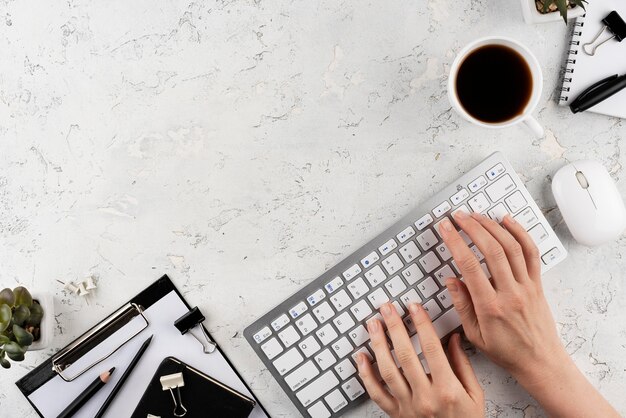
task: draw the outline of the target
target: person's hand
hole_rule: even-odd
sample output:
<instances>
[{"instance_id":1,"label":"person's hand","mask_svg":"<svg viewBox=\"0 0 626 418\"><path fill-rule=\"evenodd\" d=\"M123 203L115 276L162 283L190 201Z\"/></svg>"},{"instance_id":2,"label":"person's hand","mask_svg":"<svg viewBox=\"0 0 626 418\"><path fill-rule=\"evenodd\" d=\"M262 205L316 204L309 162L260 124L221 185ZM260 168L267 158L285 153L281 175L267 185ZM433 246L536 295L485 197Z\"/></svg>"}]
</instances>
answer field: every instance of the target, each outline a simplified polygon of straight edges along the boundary
<instances>
[{"instance_id":1,"label":"person's hand","mask_svg":"<svg viewBox=\"0 0 626 418\"><path fill-rule=\"evenodd\" d=\"M459 210L454 219L484 256L491 278L490 282L473 251L468 247L450 221L441 222L439 230L459 268L464 281L453 278L447 279L446 284L463 324L465 334L471 342L497 364L505 368L519 380L525 381L541 378L539 372L552 370L547 366L568 357L558 336L556 327L542 289L541 280L541 263L536 245L525 229L508 215L504 218L502 226L489 218L476 214L469 215Z\"/></svg>"},{"instance_id":2,"label":"person's hand","mask_svg":"<svg viewBox=\"0 0 626 418\"><path fill-rule=\"evenodd\" d=\"M460 338L458 334L452 336L448 345L449 361L428 315L420 305L410 304L409 310L412 320L415 325L421 346L431 373L430 378L425 372L408 335L407 331L401 318L393 305L388 303L381 306L380 311L388 330L395 354L402 369L397 367L389 347L382 323L375 319L368 321L368 329L380 374L389 389L384 387L368 357L362 353L357 356L359 374L371 399L385 412L392 417L464 417L471 418L484 416L484 396L471 365L460 344Z\"/></svg>"}]
</instances>

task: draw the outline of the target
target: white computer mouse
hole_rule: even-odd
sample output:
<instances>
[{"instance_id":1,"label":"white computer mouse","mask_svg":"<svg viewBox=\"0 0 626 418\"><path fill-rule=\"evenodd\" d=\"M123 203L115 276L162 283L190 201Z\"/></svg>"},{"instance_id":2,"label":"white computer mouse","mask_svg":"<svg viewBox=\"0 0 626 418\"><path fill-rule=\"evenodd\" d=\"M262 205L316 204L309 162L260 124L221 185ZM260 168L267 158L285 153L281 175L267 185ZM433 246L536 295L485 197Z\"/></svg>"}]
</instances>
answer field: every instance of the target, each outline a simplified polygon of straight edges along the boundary
<instances>
[{"instance_id":1,"label":"white computer mouse","mask_svg":"<svg viewBox=\"0 0 626 418\"><path fill-rule=\"evenodd\" d=\"M552 189L556 202L569 229L575 239L583 245L594 246L615 240L623 233L626 226L626 210L623 199L618 190L615 183L603 165L596 161L590 160L582 160L564 166L556 173L552 181Z\"/></svg>"}]
</instances>

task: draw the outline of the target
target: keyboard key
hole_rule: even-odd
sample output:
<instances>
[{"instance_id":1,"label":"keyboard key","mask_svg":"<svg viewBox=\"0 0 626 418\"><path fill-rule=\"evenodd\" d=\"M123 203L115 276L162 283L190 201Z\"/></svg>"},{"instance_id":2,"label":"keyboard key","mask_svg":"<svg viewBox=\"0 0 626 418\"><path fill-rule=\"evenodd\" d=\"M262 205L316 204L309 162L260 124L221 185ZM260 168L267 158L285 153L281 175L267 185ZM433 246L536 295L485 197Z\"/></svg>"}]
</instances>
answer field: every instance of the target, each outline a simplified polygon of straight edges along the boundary
<instances>
[{"instance_id":1,"label":"keyboard key","mask_svg":"<svg viewBox=\"0 0 626 418\"><path fill-rule=\"evenodd\" d=\"M322 289L318 289L318 290L307 298L307 303L308 301L309 305L313 306L320 302L321 300L325 298L326 294L325 293Z\"/></svg>"},{"instance_id":2,"label":"keyboard key","mask_svg":"<svg viewBox=\"0 0 626 418\"><path fill-rule=\"evenodd\" d=\"M488 210L487 214L488 212L489 217L499 223L501 223L505 216L509 213L504 204L500 203Z\"/></svg>"},{"instance_id":3,"label":"keyboard key","mask_svg":"<svg viewBox=\"0 0 626 418\"><path fill-rule=\"evenodd\" d=\"M403 317L403 321L408 332L410 336L416 333L416 328L411 316L408 316L404 318Z\"/></svg>"},{"instance_id":4,"label":"keyboard key","mask_svg":"<svg viewBox=\"0 0 626 418\"><path fill-rule=\"evenodd\" d=\"M418 249L416 244L412 241L406 245L402 247L399 251L400 254L406 263L408 263L415 259L420 253L419 249Z\"/></svg>"},{"instance_id":5,"label":"keyboard key","mask_svg":"<svg viewBox=\"0 0 626 418\"><path fill-rule=\"evenodd\" d=\"M353 378L348 381L342 385L342 389L347 396L350 400L354 400L365 393L365 390L356 378Z\"/></svg>"},{"instance_id":6,"label":"keyboard key","mask_svg":"<svg viewBox=\"0 0 626 418\"><path fill-rule=\"evenodd\" d=\"M397 248L397 244L394 239L390 239L390 240L386 242L386 243L379 247L379 252L384 256L388 254L396 248Z\"/></svg>"},{"instance_id":7,"label":"keyboard key","mask_svg":"<svg viewBox=\"0 0 626 418\"><path fill-rule=\"evenodd\" d=\"M313 318L311 314L306 314L300 318L296 321L296 325L303 336L307 335L312 331L317 328L317 324Z\"/></svg>"},{"instance_id":8,"label":"keyboard key","mask_svg":"<svg viewBox=\"0 0 626 418\"><path fill-rule=\"evenodd\" d=\"M338 340L331 345L335 353L338 358L342 358L346 356L351 353L354 347L352 345L345 336Z\"/></svg>"},{"instance_id":9,"label":"keyboard key","mask_svg":"<svg viewBox=\"0 0 626 418\"><path fill-rule=\"evenodd\" d=\"M431 319L432 320L438 316L442 311L438 304L436 303L435 299L431 299L424 304L423 305L424 310L427 312Z\"/></svg>"},{"instance_id":10,"label":"keyboard key","mask_svg":"<svg viewBox=\"0 0 626 418\"><path fill-rule=\"evenodd\" d=\"M375 250L366 257L361 260L361 264L362 264L364 268L368 268L375 263L380 259L377 252Z\"/></svg>"},{"instance_id":11,"label":"keyboard key","mask_svg":"<svg viewBox=\"0 0 626 418\"><path fill-rule=\"evenodd\" d=\"M472 251L478 260L479 261L480 261L484 260L484 256L480 250L478 249L476 245L473 245L469 247Z\"/></svg>"},{"instance_id":12,"label":"keyboard key","mask_svg":"<svg viewBox=\"0 0 626 418\"><path fill-rule=\"evenodd\" d=\"M357 370L349 359L345 359L336 365L334 369L337 374L341 380L345 380L356 372Z\"/></svg>"},{"instance_id":13,"label":"keyboard key","mask_svg":"<svg viewBox=\"0 0 626 418\"><path fill-rule=\"evenodd\" d=\"M411 303L421 303L422 300L415 289L410 289L409 291L403 294L400 298L400 299L404 305L407 309Z\"/></svg>"},{"instance_id":14,"label":"keyboard key","mask_svg":"<svg viewBox=\"0 0 626 418\"><path fill-rule=\"evenodd\" d=\"M369 271L365 273L365 276L368 281L369 282L371 287L375 287L386 279L387 276L385 274L382 270L380 266L376 266Z\"/></svg>"},{"instance_id":15,"label":"keyboard key","mask_svg":"<svg viewBox=\"0 0 626 418\"><path fill-rule=\"evenodd\" d=\"M349 306L352 301L351 300L349 296L345 290L341 290L335 294L330 297L330 299L335 308L338 312L344 309Z\"/></svg>"},{"instance_id":16,"label":"keyboard key","mask_svg":"<svg viewBox=\"0 0 626 418\"><path fill-rule=\"evenodd\" d=\"M550 250L541 257L544 264L548 265L555 261L561 254L560 250L559 249L555 247Z\"/></svg>"},{"instance_id":17,"label":"keyboard key","mask_svg":"<svg viewBox=\"0 0 626 418\"><path fill-rule=\"evenodd\" d=\"M507 174L490 185L491 186L486 187L485 191L489 197L493 202L497 202L508 194L516 189L516 186L511 177Z\"/></svg>"},{"instance_id":18,"label":"keyboard key","mask_svg":"<svg viewBox=\"0 0 626 418\"><path fill-rule=\"evenodd\" d=\"M378 288L373 292L368 295L368 298L374 309L378 310L382 304L383 304L389 301L389 298L385 292L382 288Z\"/></svg>"},{"instance_id":19,"label":"keyboard key","mask_svg":"<svg viewBox=\"0 0 626 418\"><path fill-rule=\"evenodd\" d=\"M408 227L398 234L396 238L397 238L400 243L403 243L413 236L415 233L414 229L410 226L408 226Z\"/></svg>"},{"instance_id":20,"label":"keyboard key","mask_svg":"<svg viewBox=\"0 0 626 418\"><path fill-rule=\"evenodd\" d=\"M335 277L335 278L326 284L325 287L326 290L329 294L334 292L344 284L343 280L339 277Z\"/></svg>"},{"instance_id":21,"label":"keyboard key","mask_svg":"<svg viewBox=\"0 0 626 418\"><path fill-rule=\"evenodd\" d=\"M272 333L272 332L269 327L267 327L267 326L263 328L253 336L254 340L258 343L260 343L269 337Z\"/></svg>"},{"instance_id":22,"label":"keyboard key","mask_svg":"<svg viewBox=\"0 0 626 418\"><path fill-rule=\"evenodd\" d=\"M534 227L528 231L529 234L534 241L536 245L538 245L546 239L548 238L548 234L543 225L539 224Z\"/></svg>"},{"instance_id":23,"label":"keyboard key","mask_svg":"<svg viewBox=\"0 0 626 418\"><path fill-rule=\"evenodd\" d=\"M495 179L496 178L500 175L505 172L505 170L504 166L500 163L496 164L496 165L486 172L487 177L491 180Z\"/></svg>"},{"instance_id":24,"label":"keyboard key","mask_svg":"<svg viewBox=\"0 0 626 418\"><path fill-rule=\"evenodd\" d=\"M442 264L434 252L430 251L423 257L419 259L419 263L422 267L426 273L430 273Z\"/></svg>"},{"instance_id":25,"label":"keyboard key","mask_svg":"<svg viewBox=\"0 0 626 418\"><path fill-rule=\"evenodd\" d=\"M425 214L427 215L422 216L419 220L415 222L417 229L421 231L433 222L433 217L429 214Z\"/></svg>"},{"instance_id":26,"label":"keyboard key","mask_svg":"<svg viewBox=\"0 0 626 418\"><path fill-rule=\"evenodd\" d=\"M262 350L268 358L269 359L271 360L283 351L282 347L276 338L272 338L264 344L260 346Z\"/></svg>"},{"instance_id":27,"label":"keyboard key","mask_svg":"<svg viewBox=\"0 0 626 418\"><path fill-rule=\"evenodd\" d=\"M448 290L446 289L439 294L438 293L437 298L442 306L446 309L453 305L453 302Z\"/></svg>"},{"instance_id":28,"label":"keyboard key","mask_svg":"<svg viewBox=\"0 0 626 418\"><path fill-rule=\"evenodd\" d=\"M334 364L336 360L330 349L327 348L316 355L314 358L316 362L322 371L326 370Z\"/></svg>"},{"instance_id":29,"label":"keyboard key","mask_svg":"<svg viewBox=\"0 0 626 418\"><path fill-rule=\"evenodd\" d=\"M491 274L486 263L481 263L480 266L482 269L484 273L487 278L487 279L491 278Z\"/></svg>"},{"instance_id":30,"label":"keyboard key","mask_svg":"<svg viewBox=\"0 0 626 418\"><path fill-rule=\"evenodd\" d=\"M404 270L403 270L402 274L408 284L411 285L415 284L417 281L424 277L423 273L422 272L417 265L418 264L412 263L409 267Z\"/></svg>"},{"instance_id":31,"label":"keyboard key","mask_svg":"<svg viewBox=\"0 0 626 418\"><path fill-rule=\"evenodd\" d=\"M474 193L479 190L487 184L487 181L485 177L481 175L470 183L468 187L472 193Z\"/></svg>"},{"instance_id":32,"label":"keyboard key","mask_svg":"<svg viewBox=\"0 0 626 418\"><path fill-rule=\"evenodd\" d=\"M445 283L446 279L453 277L457 277L457 276L449 265L445 265L444 267L440 269L435 273L435 277L442 287L445 287Z\"/></svg>"},{"instance_id":33,"label":"keyboard key","mask_svg":"<svg viewBox=\"0 0 626 418\"><path fill-rule=\"evenodd\" d=\"M304 302L300 302L295 306L290 309L290 314L294 319L298 317L308 310L307 306Z\"/></svg>"},{"instance_id":34,"label":"keyboard key","mask_svg":"<svg viewBox=\"0 0 626 418\"><path fill-rule=\"evenodd\" d=\"M330 306L328 302L325 302L313 308L313 312L320 324L324 323L325 322L331 318L334 314L333 310Z\"/></svg>"},{"instance_id":35,"label":"keyboard key","mask_svg":"<svg viewBox=\"0 0 626 418\"><path fill-rule=\"evenodd\" d=\"M393 298L400 294L402 292L406 289L406 286L402 280L399 276L395 276L384 284L389 294Z\"/></svg>"},{"instance_id":36,"label":"keyboard key","mask_svg":"<svg viewBox=\"0 0 626 418\"><path fill-rule=\"evenodd\" d=\"M373 361L373 357L369 350L364 346L357 350L351 355L352 359L356 362L356 358L359 353L362 353L365 354L369 359L371 363Z\"/></svg>"},{"instance_id":37,"label":"keyboard key","mask_svg":"<svg viewBox=\"0 0 626 418\"><path fill-rule=\"evenodd\" d=\"M532 209L529 206L513 218L523 227L528 230L533 226L539 222L539 220Z\"/></svg>"},{"instance_id":38,"label":"keyboard key","mask_svg":"<svg viewBox=\"0 0 626 418\"><path fill-rule=\"evenodd\" d=\"M428 277L417 285L417 288L421 293L424 297L424 299L427 299L439 290L439 288L435 282L431 277Z\"/></svg>"},{"instance_id":39,"label":"keyboard key","mask_svg":"<svg viewBox=\"0 0 626 418\"><path fill-rule=\"evenodd\" d=\"M351 307L350 310L354 316L357 321L360 322L367 317L372 314L372 310L368 304L365 300L361 300L356 304Z\"/></svg>"},{"instance_id":40,"label":"keyboard key","mask_svg":"<svg viewBox=\"0 0 626 418\"><path fill-rule=\"evenodd\" d=\"M272 363L281 376L285 374L290 371L302 362L303 358L295 347L284 354Z\"/></svg>"},{"instance_id":41,"label":"keyboard key","mask_svg":"<svg viewBox=\"0 0 626 418\"><path fill-rule=\"evenodd\" d=\"M442 216L451 209L451 205L448 201L444 201L436 207L432 211L435 217L438 218Z\"/></svg>"},{"instance_id":42,"label":"keyboard key","mask_svg":"<svg viewBox=\"0 0 626 418\"><path fill-rule=\"evenodd\" d=\"M369 288L363 279L364 278L358 278L347 286L348 289L352 295L355 300L366 294L369 290Z\"/></svg>"},{"instance_id":43,"label":"keyboard key","mask_svg":"<svg viewBox=\"0 0 626 418\"><path fill-rule=\"evenodd\" d=\"M403 266L403 264L398 255L394 253L383 261L382 264L385 269L390 276L400 270Z\"/></svg>"},{"instance_id":44,"label":"keyboard key","mask_svg":"<svg viewBox=\"0 0 626 418\"><path fill-rule=\"evenodd\" d=\"M490 205L489 201L483 193L479 193L467 201L473 212L481 213L486 210Z\"/></svg>"},{"instance_id":45,"label":"keyboard key","mask_svg":"<svg viewBox=\"0 0 626 418\"><path fill-rule=\"evenodd\" d=\"M461 230L462 231L458 231L460 236L461 236L464 242L468 245L470 245L472 242L471 238L468 236L466 232Z\"/></svg>"},{"instance_id":46,"label":"keyboard key","mask_svg":"<svg viewBox=\"0 0 626 418\"><path fill-rule=\"evenodd\" d=\"M349 333L351 339L352 337L352 341L356 347L357 347L364 344L369 341L370 337L370 336L367 332L367 331L363 325L360 325L354 329Z\"/></svg>"},{"instance_id":47,"label":"keyboard key","mask_svg":"<svg viewBox=\"0 0 626 418\"><path fill-rule=\"evenodd\" d=\"M293 372L289 375L285 377L285 381L289 386L292 391L296 391L310 381L315 377L319 375L319 371L312 361L308 361Z\"/></svg>"},{"instance_id":48,"label":"keyboard key","mask_svg":"<svg viewBox=\"0 0 626 418\"><path fill-rule=\"evenodd\" d=\"M344 333L349 329L355 325L355 323L347 312L345 312L334 319L333 318L333 322L337 328L339 332L343 334Z\"/></svg>"},{"instance_id":49,"label":"keyboard key","mask_svg":"<svg viewBox=\"0 0 626 418\"><path fill-rule=\"evenodd\" d=\"M348 281L354 278L359 274L360 274L362 270L361 269L358 265L359 264L354 264L354 265L344 272L343 273L343 277Z\"/></svg>"},{"instance_id":50,"label":"keyboard key","mask_svg":"<svg viewBox=\"0 0 626 418\"><path fill-rule=\"evenodd\" d=\"M300 337L298 333L293 326L289 326L283 331L278 334L285 347L289 347L295 343L300 339Z\"/></svg>"},{"instance_id":51,"label":"keyboard key","mask_svg":"<svg viewBox=\"0 0 626 418\"><path fill-rule=\"evenodd\" d=\"M461 189L450 198L451 201L454 206L456 206L463 202L463 201L469 197L469 192L465 189Z\"/></svg>"},{"instance_id":52,"label":"keyboard key","mask_svg":"<svg viewBox=\"0 0 626 418\"><path fill-rule=\"evenodd\" d=\"M309 336L309 337L299 343L298 345L305 357L309 357L317 352L321 348L317 341L313 336Z\"/></svg>"},{"instance_id":53,"label":"keyboard key","mask_svg":"<svg viewBox=\"0 0 626 418\"><path fill-rule=\"evenodd\" d=\"M289 317L285 314L283 314L271 323L272 328L276 331L280 330L283 327L289 323Z\"/></svg>"},{"instance_id":54,"label":"keyboard key","mask_svg":"<svg viewBox=\"0 0 626 418\"><path fill-rule=\"evenodd\" d=\"M340 389L336 389L327 395L324 399L329 406L333 412L337 412L341 409L347 406L348 402L339 390Z\"/></svg>"},{"instance_id":55,"label":"keyboard key","mask_svg":"<svg viewBox=\"0 0 626 418\"><path fill-rule=\"evenodd\" d=\"M295 394L296 396L305 408L310 405L325 393L331 388L336 386L340 383L332 371L328 371L323 375L303 389Z\"/></svg>"},{"instance_id":56,"label":"keyboard key","mask_svg":"<svg viewBox=\"0 0 626 418\"><path fill-rule=\"evenodd\" d=\"M438 245L436 249L437 253L444 262L449 260L449 259L453 257L447 246L445 243L441 243L443 244Z\"/></svg>"},{"instance_id":57,"label":"keyboard key","mask_svg":"<svg viewBox=\"0 0 626 418\"><path fill-rule=\"evenodd\" d=\"M327 418L331 416L331 414L321 401L320 401L307 410L307 411L312 418Z\"/></svg>"},{"instance_id":58,"label":"keyboard key","mask_svg":"<svg viewBox=\"0 0 626 418\"><path fill-rule=\"evenodd\" d=\"M331 324L328 324L316 331L316 334L322 345L326 346L338 336L337 332L334 329ZM347 313L342 314L347 316ZM340 330L341 333L345 332Z\"/></svg>"},{"instance_id":59,"label":"keyboard key","mask_svg":"<svg viewBox=\"0 0 626 418\"><path fill-rule=\"evenodd\" d=\"M527 201L526 200L520 191L516 191L504 200L509 209L512 213L516 213L527 205Z\"/></svg>"},{"instance_id":60,"label":"keyboard key","mask_svg":"<svg viewBox=\"0 0 626 418\"><path fill-rule=\"evenodd\" d=\"M433 246L437 244L438 240L434 233L433 233L431 229L428 229L417 237L417 241L422 249L426 251L433 247Z\"/></svg>"}]
</instances>

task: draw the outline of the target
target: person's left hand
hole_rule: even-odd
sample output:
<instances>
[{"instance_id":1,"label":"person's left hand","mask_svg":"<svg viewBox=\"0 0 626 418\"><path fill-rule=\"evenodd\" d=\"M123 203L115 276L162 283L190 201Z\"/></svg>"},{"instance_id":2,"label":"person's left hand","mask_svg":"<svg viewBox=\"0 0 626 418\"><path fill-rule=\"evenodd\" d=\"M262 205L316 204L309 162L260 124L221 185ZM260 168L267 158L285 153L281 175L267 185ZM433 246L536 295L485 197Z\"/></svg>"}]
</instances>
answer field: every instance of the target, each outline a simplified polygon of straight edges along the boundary
<instances>
[{"instance_id":1,"label":"person's left hand","mask_svg":"<svg viewBox=\"0 0 626 418\"><path fill-rule=\"evenodd\" d=\"M484 417L484 396L470 363L461 346L459 333L451 337L448 347L449 361L428 315L420 305L411 303L409 310L412 320L416 327L420 344L431 372L430 377L426 374L411 342L403 322L393 305L387 303L379 308L386 325L401 369L397 367L389 347L382 323L375 319L368 322L368 329L380 374L388 389L384 387L368 357L362 353L357 356L359 374L371 399L386 413L393 418L424 417Z\"/></svg>"}]
</instances>

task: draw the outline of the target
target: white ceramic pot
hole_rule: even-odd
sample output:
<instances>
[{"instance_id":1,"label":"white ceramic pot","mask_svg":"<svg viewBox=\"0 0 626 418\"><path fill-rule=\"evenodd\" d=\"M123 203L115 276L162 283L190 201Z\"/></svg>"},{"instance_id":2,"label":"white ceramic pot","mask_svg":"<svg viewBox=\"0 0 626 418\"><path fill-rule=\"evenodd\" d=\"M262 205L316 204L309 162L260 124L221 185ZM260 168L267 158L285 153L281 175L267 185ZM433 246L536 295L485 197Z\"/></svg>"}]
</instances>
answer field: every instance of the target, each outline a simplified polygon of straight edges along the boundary
<instances>
[{"instance_id":1,"label":"white ceramic pot","mask_svg":"<svg viewBox=\"0 0 626 418\"><path fill-rule=\"evenodd\" d=\"M51 344L54 334L54 300L52 294L47 292L32 292L31 294L34 300L38 301L42 307L44 312L40 328L40 339L29 346L28 351L40 350L46 348Z\"/></svg>"},{"instance_id":2,"label":"white ceramic pot","mask_svg":"<svg viewBox=\"0 0 626 418\"><path fill-rule=\"evenodd\" d=\"M543 14L538 11L535 4L535 0L521 0L522 11L524 19L527 24L544 23L560 21L562 22L563 19L558 11L550 13ZM585 12L583 8L577 6L568 10L568 20L582 16Z\"/></svg>"}]
</instances>

